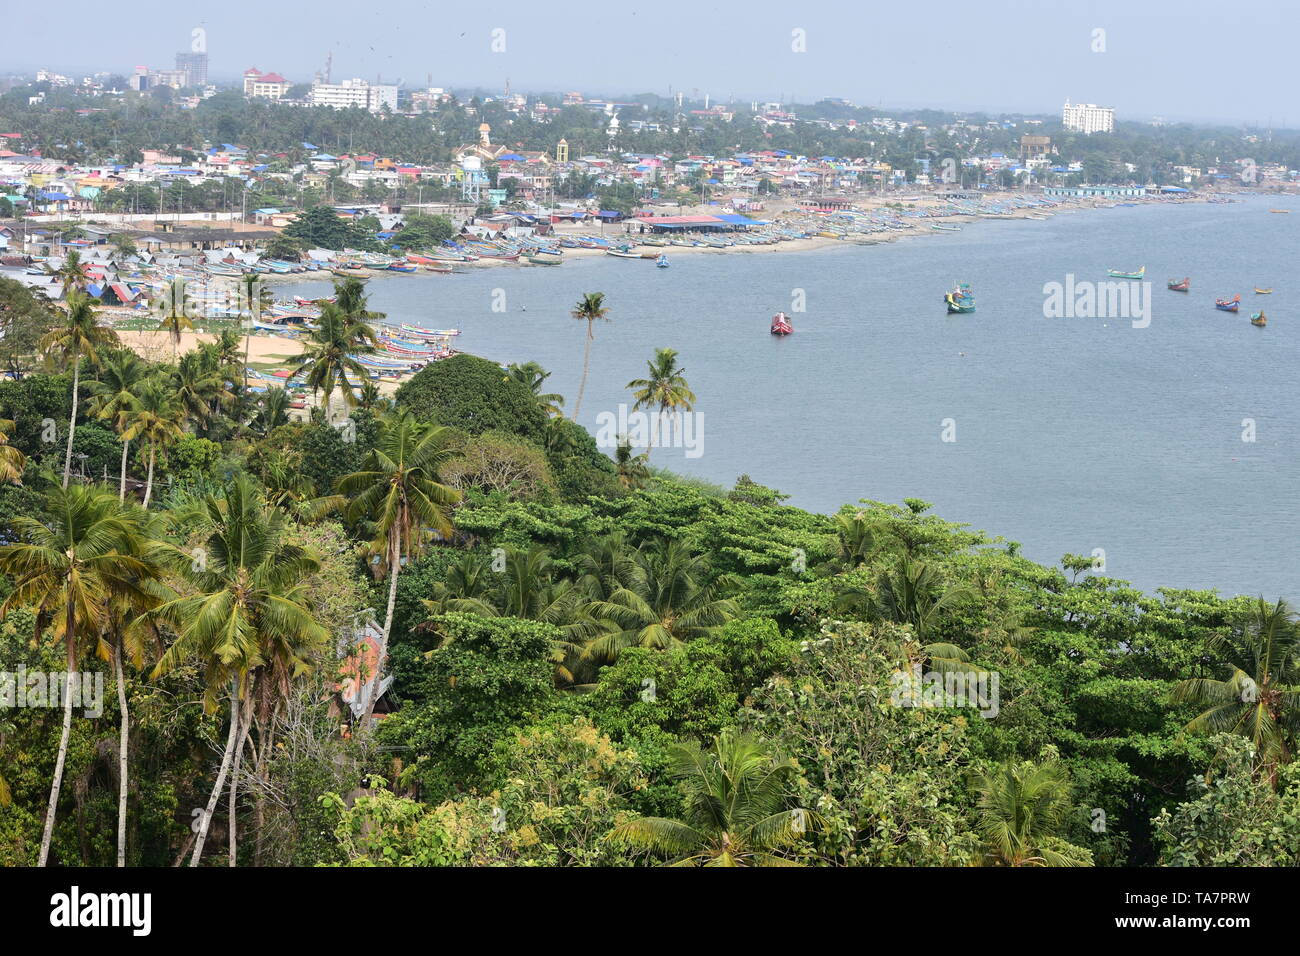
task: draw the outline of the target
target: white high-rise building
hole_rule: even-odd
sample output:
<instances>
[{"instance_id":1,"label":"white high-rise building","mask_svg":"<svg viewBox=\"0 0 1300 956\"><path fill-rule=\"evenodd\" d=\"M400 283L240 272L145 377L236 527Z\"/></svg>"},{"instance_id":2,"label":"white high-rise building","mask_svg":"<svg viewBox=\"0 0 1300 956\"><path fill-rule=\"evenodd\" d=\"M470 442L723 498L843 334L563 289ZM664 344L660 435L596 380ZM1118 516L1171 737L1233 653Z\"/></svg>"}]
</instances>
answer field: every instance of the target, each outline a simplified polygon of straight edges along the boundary
<instances>
[{"instance_id":1,"label":"white high-rise building","mask_svg":"<svg viewBox=\"0 0 1300 956\"><path fill-rule=\"evenodd\" d=\"M1066 129L1090 134L1097 132L1114 132L1114 110L1092 104L1072 104L1067 100L1063 108L1062 121Z\"/></svg>"},{"instance_id":2,"label":"white high-rise building","mask_svg":"<svg viewBox=\"0 0 1300 956\"><path fill-rule=\"evenodd\" d=\"M378 113L384 106L395 111L397 107L397 85L373 85L359 78L355 78L336 84L317 83L312 86L308 101L313 105L322 105L337 108L358 107Z\"/></svg>"}]
</instances>

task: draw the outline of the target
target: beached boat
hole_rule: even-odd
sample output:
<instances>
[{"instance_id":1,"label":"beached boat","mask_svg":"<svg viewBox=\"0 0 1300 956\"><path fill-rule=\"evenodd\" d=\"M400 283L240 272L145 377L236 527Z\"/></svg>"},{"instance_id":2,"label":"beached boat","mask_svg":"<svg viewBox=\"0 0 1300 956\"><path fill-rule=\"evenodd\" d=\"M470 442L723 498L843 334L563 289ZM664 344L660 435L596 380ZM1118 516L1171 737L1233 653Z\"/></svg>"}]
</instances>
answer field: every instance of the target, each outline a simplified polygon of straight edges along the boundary
<instances>
[{"instance_id":1,"label":"beached boat","mask_svg":"<svg viewBox=\"0 0 1300 956\"><path fill-rule=\"evenodd\" d=\"M669 261L666 255L660 254L656 260L656 267L661 268L669 268Z\"/></svg>"},{"instance_id":2,"label":"beached boat","mask_svg":"<svg viewBox=\"0 0 1300 956\"><path fill-rule=\"evenodd\" d=\"M526 257L529 264L544 266L557 266L562 264L563 260L557 256L549 255L542 255L530 255Z\"/></svg>"},{"instance_id":3,"label":"beached boat","mask_svg":"<svg viewBox=\"0 0 1300 956\"><path fill-rule=\"evenodd\" d=\"M335 275L346 278L369 278L372 274L364 268L354 268L340 267L329 270Z\"/></svg>"},{"instance_id":4,"label":"beached boat","mask_svg":"<svg viewBox=\"0 0 1300 956\"><path fill-rule=\"evenodd\" d=\"M1264 288L1254 287L1254 293L1258 295L1272 294L1273 290L1272 288Z\"/></svg>"},{"instance_id":5,"label":"beached boat","mask_svg":"<svg viewBox=\"0 0 1300 956\"><path fill-rule=\"evenodd\" d=\"M784 312L779 312L771 319L770 332L772 335L783 336L793 333L793 329L792 325Z\"/></svg>"},{"instance_id":6,"label":"beached boat","mask_svg":"<svg viewBox=\"0 0 1300 956\"><path fill-rule=\"evenodd\" d=\"M647 253L626 251L615 249L606 249L605 252L610 255L616 257L630 259L643 259L648 258L653 259L657 257L657 253Z\"/></svg>"},{"instance_id":7,"label":"beached boat","mask_svg":"<svg viewBox=\"0 0 1300 956\"><path fill-rule=\"evenodd\" d=\"M1133 272L1128 272L1116 270L1108 270L1108 276L1112 278L1128 279L1139 280L1144 278L1145 272L1145 265L1138 270Z\"/></svg>"},{"instance_id":8,"label":"beached boat","mask_svg":"<svg viewBox=\"0 0 1300 956\"><path fill-rule=\"evenodd\" d=\"M413 264L407 263L392 263L386 267L388 271L392 271L404 273L413 273L417 271L417 267Z\"/></svg>"},{"instance_id":9,"label":"beached boat","mask_svg":"<svg viewBox=\"0 0 1300 956\"><path fill-rule=\"evenodd\" d=\"M1188 292L1190 285L1190 278L1186 277L1180 280L1169 279L1167 283L1168 289L1172 291Z\"/></svg>"},{"instance_id":10,"label":"beached boat","mask_svg":"<svg viewBox=\"0 0 1300 956\"><path fill-rule=\"evenodd\" d=\"M1250 320L1252 325L1259 327L1263 327L1266 326L1267 321L1264 313L1261 311L1252 315Z\"/></svg>"},{"instance_id":11,"label":"beached boat","mask_svg":"<svg viewBox=\"0 0 1300 956\"><path fill-rule=\"evenodd\" d=\"M1238 311L1241 297L1236 295L1231 299L1217 299L1215 305L1216 309L1235 313Z\"/></svg>"}]
</instances>

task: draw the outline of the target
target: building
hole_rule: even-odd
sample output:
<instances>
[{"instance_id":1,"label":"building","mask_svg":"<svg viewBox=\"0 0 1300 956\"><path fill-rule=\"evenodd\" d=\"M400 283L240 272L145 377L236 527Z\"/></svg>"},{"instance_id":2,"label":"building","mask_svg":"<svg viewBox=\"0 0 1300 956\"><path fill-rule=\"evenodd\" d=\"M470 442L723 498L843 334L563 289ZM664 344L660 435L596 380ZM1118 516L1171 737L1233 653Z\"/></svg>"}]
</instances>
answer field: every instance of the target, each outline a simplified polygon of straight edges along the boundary
<instances>
[{"instance_id":1,"label":"building","mask_svg":"<svg viewBox=\"0 0 1300 956\"><path fill-rule=\"evenodd\" d=\"M397 107L397 87L393 85L373 85L359 78L354 78L337 84L325 83L313 83L308 99L312 106L329 106L336 109L356 107L379 113L384 107L394 111Z\"/></svg>"},{"instance_id":2,"label":"building","mask_svg":"<svg viewBox=\"0 0 1300 956\"><path fill-rule=\"evenodd\" d=\"M1025 134L1020 138L1020 157L1023 162L1028 162L1045 160L1051 145L1050 137L1046 136Z\"/></svg>"},{"instance_id":3,"label":"building","mask_svg":"<svg viewBox=\"0 0 1300 956\"><path fill-rule=\"evenodd\" d=\"M255 68L251 68L243 74L243 88L245 96L278 100L286 95L292 84L282 76L275 72L263 73Z\"/></svg>"},{"instance_id":4,"label":"building","mask_svg":"<svg viewBox=\"0 0 1300 956\"><path fill-rule=\"evenodd\" d=\"M1067 99L1063 108L1062 121L1066 129L1087 134L1098 132L1114 132L1114 110L1091 104L1076 104L1072 106Z\"/></svg>"},{"instance_id":5,"label":"building","mask_svg":"<svg viewBox=\"0 0 1300 956\"><path fill-rule=\"evenodd\" d=\"M182 52L175 55L175 67L177 71L183 71L187 78L185 86L190 87L205 87L208 83L208 56L206 52Z\"/></svg>"}]
</instances>

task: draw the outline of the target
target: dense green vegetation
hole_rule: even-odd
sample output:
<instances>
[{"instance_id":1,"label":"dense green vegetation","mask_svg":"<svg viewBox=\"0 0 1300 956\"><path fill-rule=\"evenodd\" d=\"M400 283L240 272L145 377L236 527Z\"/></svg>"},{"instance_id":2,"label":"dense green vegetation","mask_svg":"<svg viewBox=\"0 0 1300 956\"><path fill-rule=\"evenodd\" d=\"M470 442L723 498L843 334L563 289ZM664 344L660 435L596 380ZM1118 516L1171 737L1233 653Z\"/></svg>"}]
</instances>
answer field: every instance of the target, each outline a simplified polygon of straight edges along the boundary
<instances>
[{"instance_id":1,"label":"dense green vegetation","mask_svg":"<svg viewBox=\"0 0 1300 956\"><path fill-rule=\"evenodd\" d=\"M370 313L360 286L344 286L306 361L308 381L334 415L289 422L283 393L246 393L237 335L156 366L121 350L74 293L68 313L0 285L0 325L31 349L11 357L21 375L0 383L0 598L0 671L101 676L101 706L0 708L0 863L87 865L768 865L1295 865L1300 862L1300 773L1294 760L1300 719L1300 632L1285 604L1172 589L1145 595L1067 554L1059 570L1024 560L1016 545L934 517L925 501L859 501L830 516L803 512L745 475L729 490L654 470L625 443L613 459L567 417L536 364L503 368L466 355L432 365L388 400L362 389L340 357L365 344ZM660 350L630 392L645 409L703 406L672 350ZM357 623L371 620L393 683L349 707L337 689L369 674ZM585 297L575 308L574 343L618 305Z\"/></svg>"}]
</instances>

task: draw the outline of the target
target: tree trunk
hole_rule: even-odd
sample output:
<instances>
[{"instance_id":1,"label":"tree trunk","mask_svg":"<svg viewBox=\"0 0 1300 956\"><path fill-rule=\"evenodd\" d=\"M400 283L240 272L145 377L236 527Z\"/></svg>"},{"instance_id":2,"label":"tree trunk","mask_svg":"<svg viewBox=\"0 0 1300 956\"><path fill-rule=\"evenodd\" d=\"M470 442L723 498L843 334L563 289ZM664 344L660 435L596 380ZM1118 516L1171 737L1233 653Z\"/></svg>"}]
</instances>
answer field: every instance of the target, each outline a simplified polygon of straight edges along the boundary
<instances>
[{"instance_id":1,"label":"tree trunk","mask_svg":"<svg viewBox=\"0 0 1300 956\"><path fill-rule=\"evenodd\" d=\"M79 389L80 355L74 357L74 378L72 392L72 403L64 466L62 485L64 489L68 487L75 429L75 425L78 407Z\"/></svg>"},{"instance_id":2,"label":"tree trunk","mask_svg":"<svg viewBox=\"0 0 1300 956\"><path fill-rule=\"evenodd\" d=\"M212 817L224 787L225 779L230 767L239 730L239 702L237 694L238 682L232 680L231 699L231 725L218 776L200 822L200 828L191 858L189 867L197 867L203 851Z\"/></svg>"},{"instance_id":3,"label":"tree trunk","mask_svg":"<svg viewBox=\"0 0 1300 956\"><path fill-rule=\"evenodd\" d=\"M239 774L242 761L242 754L251 726L251 713L245 713L241 718L241 726L238 741L235 748L230 784L228 835L228 866L237 867L237 799ZM245 711L251 711L252 695L251 691L246 701Z\"/></svg>"},{"instance_id":4,"label":"tree trunk","mask_svg":"<svg viewBox=\"0 0 1300 956\"><path fill-rule=\"evenodd\" d=\"M372 691L368 693L362 720L363 727L369 724L378 695L380 679L383 673L389 639L394 612L398 577L400 569L400 540L395 531L399 525L395 524L390 545L389 565L390 585L384 626L376 666L376 673Z\"/></svg>"},{"instance_id":5,"label":"tree trunk","mask_svg":"<svg viewBox=\"0 0 1300 956\"><path fill-rule=\"evenodd\" d=\"M588 326L584 354L583 371L578 395L575 404L573 416L573 421L577 421L585 388L589 367L589 361L591 344L594 337L594 333L591 320L588 320Z\"/></svg>"},{"instance_id":6,"label":"tree trunk","mask_svg":"<svg viewBox=\"0 0 1300 956\"><path fill-rule=\"evenodd\" d=\"M128 755L129 739L129 716L122 656L121 635L118 635L118 641L114 650L115 677L120 715L119 740L119 782L117 848L117 867L126 867L126 835L129 771Z\"/></svg>"},{"instance_id":7,"label":"tree trunk","mask_svg":"<svg viewBox=\"0 0 1300 956\"><path fill-rule=\"evenodd\" d=\"M123 449L121 463L119 495L119 501L124 503L126 487L128 452L130 439L123 438Z\"/></svg>"},{"instance_id":8,"label":"tree trunk","mask_svg":"<svg viewBox=\"0 0 1300 956\"><path fill-rule=\"evenodd\" d=\"M259 739L262 745L258 747L255 773L260 783L254 806L255 845L254 850L254 866L261 867L263 862L266 792L269 782L269 760L274 747L275 727L277 710L273 710L268 725L259 731Z\"/></svg>"},{"instance_id":9,"label":"tree trunk","mask_svg":"<svg viewBox=\"0 0 1300 956\"><path fill-rule=\"evenodd\" d=\"M76 650L74 606L70 601L67 608L65 641L67 646L63 720L60 740L40 849L38 867L46 866L52 842L52 834L69 743L72 714L73 683L75 678Z\"/></svg>"},{"instance_id":10,"label":"tree trunk","mask_svg":"<svg viewBox=\"0 0 1300 956\"><path fill-rule=\"evenodd\" d=\"M143 506L147 511L151 498L156 450L156 444L151 442L148 464L147 479L145 496L143 502Z\"/></svg>"}]
</instances>

